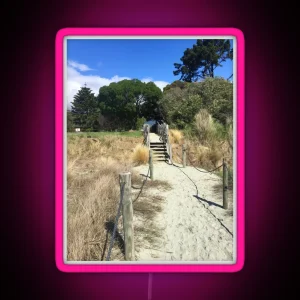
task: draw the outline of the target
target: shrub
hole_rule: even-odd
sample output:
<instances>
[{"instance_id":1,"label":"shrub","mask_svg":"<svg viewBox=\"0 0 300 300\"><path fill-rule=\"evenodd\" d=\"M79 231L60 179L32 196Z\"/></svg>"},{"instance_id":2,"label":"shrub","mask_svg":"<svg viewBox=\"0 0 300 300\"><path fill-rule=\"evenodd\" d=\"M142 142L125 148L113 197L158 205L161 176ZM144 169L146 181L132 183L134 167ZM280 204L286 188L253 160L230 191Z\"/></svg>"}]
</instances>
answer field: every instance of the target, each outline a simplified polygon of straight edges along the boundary
<instances>
[{"instance_id":1,"label":"shrub","mask_svg":"<svg viewBox=\"0 0 300 300\"><path fill-rule=\"evenodd\" d=\"M169 135L170 141L171 143L175 143L180 144L183 138L183 133L179 130L174 129L170 129L169 131Z\"/></svg>"},{"instance_id":2,"label":"shrub","mask_svg":"<svg viewBox=\"0 0 300 300\"><path fill-rule=\"evenodd\" d=\"M139 165L140 164L146 164L148 162L149 158L149 151L148 147L147 147L143 145L137 145L134 150L133 153L132 158L133 162Z\"/></svg>"},{"instance_id":3,"label":"shrub","mask_svg":"<svg viewBox=\"0 0 300 300\"><path fill-rule=\"evenodd\" d=\"M134 129L138 130L141 130L143 126L143 125L146 121L146 120L143 116L142 118L138 118L136 124L136 128Z\"/></svg>"}]
</instances>

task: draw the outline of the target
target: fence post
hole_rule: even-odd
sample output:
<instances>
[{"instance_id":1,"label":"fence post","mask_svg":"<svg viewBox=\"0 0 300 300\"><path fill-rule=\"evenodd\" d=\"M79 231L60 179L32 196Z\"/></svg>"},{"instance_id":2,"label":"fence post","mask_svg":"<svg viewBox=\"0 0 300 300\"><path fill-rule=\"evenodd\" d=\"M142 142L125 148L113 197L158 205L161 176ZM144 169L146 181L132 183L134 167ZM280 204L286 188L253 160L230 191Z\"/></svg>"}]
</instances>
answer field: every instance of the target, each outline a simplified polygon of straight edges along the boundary
<instances>
[{"instance_id":1,"label":"fence post","mask_svg":"<svg viewBox=\"0 0 300 300\"><path fill-rule=\"evenodd\" d=\"M186 165L186 146L184 143L182 146L182 156L183 166L185 169Z\"/></svg>"},{"instance_id":2,"label":"fence post","mask_svg":"<svg viewBox=\"0 0 300 300\"><path fill-rule=\"evenodd\" d=\"M173 144L169 143L169 150L170 162L172 165L172 145Z\"/></svg>"},{"instance_id":3,"label":"fence post","mask_svg":"<svg viewBox=\"0 0 300 300\"><path fill-rule=\"evenodd\" d=\"M147 147L150 148L150 126L147 126Z\"/></svg>"},{"instance_id":4,"label":"fence post","mask_svg":"<svg viewBox=\"0 0 300 300\"><path fill-rule=\"evenodd\" d=\"M153 150L150 149L149 152L149 161L150 175L150 179L153 180Z\"/></svg>"},{"instance_id":5,"label":"fence post","mask_svg":"<svg viewBox=\"0 0 300 300\"><path fill-rule=\"evenodd\" d=\"M225 159L223 159L223 207L224 209L228 209L228 172L227 165Z\"/></svg>"},{"instance_id":6,"label":"fence post","mask_svg":"<svg viewBox=\"0 0 300 300\"><path fill-rule=\"evenodd\" d=\"M122 205L123 223L124 234L125 252L125 260L129 261L133 261L135 256L134 249L134 241L133 218L133 211L131 195L131 175L130 171L125 173L121 173L119 176L120 180L120 189L122 189L123 182L124 184L125 182L123 197Z\"/></svg>"}]
</instances>

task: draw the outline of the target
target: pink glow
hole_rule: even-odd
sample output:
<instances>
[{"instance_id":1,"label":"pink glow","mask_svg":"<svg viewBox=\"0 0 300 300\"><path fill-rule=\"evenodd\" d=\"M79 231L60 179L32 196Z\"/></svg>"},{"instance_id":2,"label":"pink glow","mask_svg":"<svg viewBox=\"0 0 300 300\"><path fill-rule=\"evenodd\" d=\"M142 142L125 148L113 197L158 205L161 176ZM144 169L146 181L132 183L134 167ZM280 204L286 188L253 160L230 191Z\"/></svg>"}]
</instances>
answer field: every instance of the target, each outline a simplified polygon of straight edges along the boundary
<instances>
[{"instance_id":1,"label":"pink glow","mask_svg":"<svg viewBox=\"0 0 300 300\"><path fill-rule=\"evenodd\" d=\"M245 192L244 179L244 124L245 120L244 113L244 82L245 78L244 51L244 38L243 34L240 30L233 28L66 28L59 31L56 36L56 98L55 102L56 106L55 110L56 128L55 127L56 141L55 152L56 158L55 163L56 171L55 187L56 205L55 212L56 214L55 227L56 238L55 255L57 268L64 272L235 272L239 271L243 268L245 256L244 250L245 238L244 226L245 210L244 196ZM178 265L164 264L157 265L135 264L128 265L90 264L88 265L83 263L78 265L65 264L63 258L63 167L63 76L63 41L65 36L80 36L120 35L143 36L147 35L164 36L180 36L202 35L217 36L236 36L237 57L237 142L237 234L237 260L235 264L201 265L194 264L192 265L182 264Z\"/></svg>"}]
</instances>

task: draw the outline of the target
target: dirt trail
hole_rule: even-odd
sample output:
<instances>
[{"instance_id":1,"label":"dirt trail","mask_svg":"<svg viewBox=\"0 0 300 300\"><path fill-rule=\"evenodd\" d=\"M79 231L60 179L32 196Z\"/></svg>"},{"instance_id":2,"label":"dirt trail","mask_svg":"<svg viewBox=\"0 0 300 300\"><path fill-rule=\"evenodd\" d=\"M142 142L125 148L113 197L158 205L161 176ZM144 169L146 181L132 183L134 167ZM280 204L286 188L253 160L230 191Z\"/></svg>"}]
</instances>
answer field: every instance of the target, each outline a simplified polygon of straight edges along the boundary
<instances>
[{"instance_id":1,"label":"dirt trail","mask_svg":"<svg viewBox=\"0 0 300 300\"><path fill-rule=\"evenodd\" d=\"M229 208L227 211L222 208L222 179L218 176L214 174L202 173L190 166L180 169L165 163L155 163L154 168L154 179L166 181L173 187L169 190L162 191L154 188L147 192L156 195L160 195L165 198L161 212L157 214L154 221L160 228L161 237L154 244L144 243L136 252L136 259L139 261L233 261L233 235L232 196L230 196ZM139 174L146 175L148 170L148 165L133 168ZM184 174L185 172L192 180L192 181ZM143 220L135 220L135 222L140 222Z\"/></svg>"}]
</instances>

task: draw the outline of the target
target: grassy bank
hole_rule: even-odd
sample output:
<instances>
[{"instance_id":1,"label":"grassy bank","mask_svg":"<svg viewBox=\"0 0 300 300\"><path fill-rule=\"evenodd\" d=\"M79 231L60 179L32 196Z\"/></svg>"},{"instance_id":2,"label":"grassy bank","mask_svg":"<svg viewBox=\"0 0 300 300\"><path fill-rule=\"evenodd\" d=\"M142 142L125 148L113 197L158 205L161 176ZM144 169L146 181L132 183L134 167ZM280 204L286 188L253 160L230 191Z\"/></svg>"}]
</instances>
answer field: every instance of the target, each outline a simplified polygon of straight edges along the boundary
<instances>
[{"instance_id":1,"label":"grassy bank","mask_svg":"<svg viewBox=\"0 0 300 300\"><path fill-rule=\"evenodd\" d=\"M94 261L105 260L107 254L120 197L119 174L128 171L132 173L132 186L141 186L143 176L135 173L132 168L137 164L145 163L144 150L141 144L144 138L109 134L95 133L92 138L87 138L86 134L68 134L67 153L67 259L73 261ZM153 199L147 193L153 183L147 182L141 195L133 206L135 218L138 222L135 226L136 251L149 239L155 239L154 233L158 231L152 221L154 217L160 210L163 199ZM118 231L110 260L124 260L124 242L122 238L122 216L118 223ZM132 189L133 200L139 192L139 189ZM164 187L164 182L156 182L155 184Z\"/></svg>"},{"instance_id":2,"label":"grassy bank","mask_svg":"<svg viewBox=\"0 0 300 300\"><path fill-rule=\"evenodd\" d=\"M76 136L81 137L85 137L89 136L97 138L99 137L110 136L116 136L135 137L140 137L142 136L142 132L140 131L132 131L114 132L110 132L106 131L108 132L68 132L68 137L72 137Z\"/></svg>"}]
</instances>

